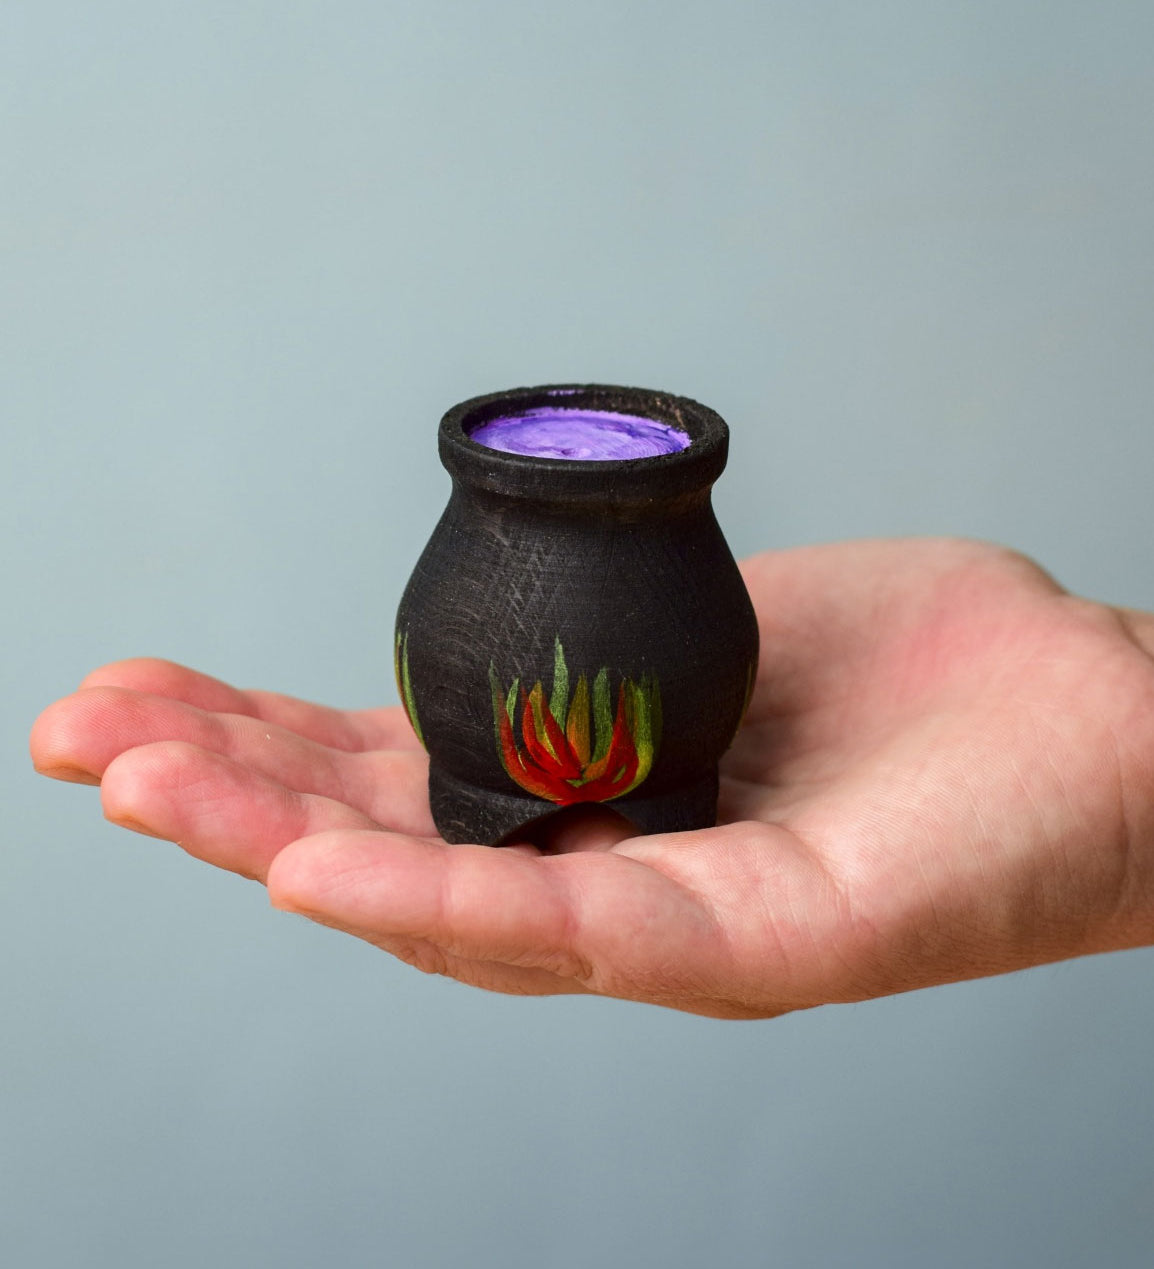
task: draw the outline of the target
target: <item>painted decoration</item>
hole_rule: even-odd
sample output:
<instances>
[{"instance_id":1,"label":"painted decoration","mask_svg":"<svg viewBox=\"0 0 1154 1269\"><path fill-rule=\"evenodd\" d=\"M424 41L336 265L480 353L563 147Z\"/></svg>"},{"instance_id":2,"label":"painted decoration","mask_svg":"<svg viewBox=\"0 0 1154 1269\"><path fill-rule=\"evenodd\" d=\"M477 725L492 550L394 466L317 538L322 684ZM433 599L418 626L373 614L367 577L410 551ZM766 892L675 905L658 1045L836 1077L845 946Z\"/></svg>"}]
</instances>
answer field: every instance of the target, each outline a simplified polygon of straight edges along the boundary
<instances>
[{"instance_id":1,"label":"painted decoration","mask_svg":"<svg viewBox=\"0 0 1154 1269\"><path fill-rule=\"evenodd\" d=\"M494 664L489 667L497 748L505 772L524 791L561 806L616 799L634 791L649 775L660 740L662 718L660 690L656 678L644 673L638 680L623 677L616 685L616 703L607 668L601 667L591 684L582 673L572 691L562 642L555 640L554 675L548 701L540 679L528 692L517 677L505 691Z\"/></svg>"},{"instance_id":2,"label":"painted decoration","mask_svg":"<svg viewBox=\"0 0 1154 1269\"><path fill-rule=\"evenodd\" d=\"M408 633L398 631L395 638L394 661L394 669L398 692L407 717L420 743L424 746L424 738L417 711L413 690L409 665L408 644Z\"/></svg>"}]
</instances>

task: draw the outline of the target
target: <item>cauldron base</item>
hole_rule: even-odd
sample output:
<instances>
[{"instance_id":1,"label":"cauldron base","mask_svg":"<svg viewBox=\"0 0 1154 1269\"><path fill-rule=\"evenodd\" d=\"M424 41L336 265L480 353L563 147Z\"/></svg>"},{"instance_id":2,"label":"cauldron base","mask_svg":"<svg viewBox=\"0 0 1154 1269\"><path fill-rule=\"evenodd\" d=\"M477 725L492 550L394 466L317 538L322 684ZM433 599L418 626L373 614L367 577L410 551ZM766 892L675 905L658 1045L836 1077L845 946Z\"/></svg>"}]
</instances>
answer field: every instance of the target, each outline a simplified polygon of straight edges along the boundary
<instances>
[{"instance_id":1,"label":"cauldron base","mask_svg":"<svg viewBox=\"0 0 1154 1269\"><path fill-rule=\"evenodd\" d=\"M429 775L429 794L433 818L439 832L450 844L475 843L497 845L517 831L561 809L538 798L503 793L467 784L431 763ZM633 823L641 834L665 833L712 827L716 822L718 787L717 773L715 769L704 778L666 794L647 797L624 797L603 803Z\"/></svg>"}]
</instances>

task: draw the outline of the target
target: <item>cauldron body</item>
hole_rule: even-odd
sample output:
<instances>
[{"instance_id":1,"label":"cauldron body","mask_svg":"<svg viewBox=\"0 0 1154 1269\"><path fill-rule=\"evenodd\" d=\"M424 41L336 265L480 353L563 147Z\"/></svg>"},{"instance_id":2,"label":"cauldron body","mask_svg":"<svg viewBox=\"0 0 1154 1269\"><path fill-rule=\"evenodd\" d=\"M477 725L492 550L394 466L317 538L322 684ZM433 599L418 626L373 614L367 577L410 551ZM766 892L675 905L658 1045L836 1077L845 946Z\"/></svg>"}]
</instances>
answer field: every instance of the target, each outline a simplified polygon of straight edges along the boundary
<instances>
[{"instance_id":1,"label":"cauldron body","mask_svg":"<svg viewBox=\"0 0 1154 1269\"><path fill-rule=\"evenodd\" d=\"M757 665L758 627L743 581L713 514L709 490L727 461L728 429L717 414L687 399L645 390L594 385L554 385L477 397L451 409L441 421L438 448L454 483L450 500L409 581L397 617L395 658L400 697L430 757L429 790L434 821L446 841L495 843L562 805L606 801L646 833L712 826L716 818L718 760L733 738L748 703ZM585 461L530 457L488 449L468 437L482 423L543 407L617 412L665 422L688 434L691 444L680 452L633 460Z\"/></svg>"}]
</instances>

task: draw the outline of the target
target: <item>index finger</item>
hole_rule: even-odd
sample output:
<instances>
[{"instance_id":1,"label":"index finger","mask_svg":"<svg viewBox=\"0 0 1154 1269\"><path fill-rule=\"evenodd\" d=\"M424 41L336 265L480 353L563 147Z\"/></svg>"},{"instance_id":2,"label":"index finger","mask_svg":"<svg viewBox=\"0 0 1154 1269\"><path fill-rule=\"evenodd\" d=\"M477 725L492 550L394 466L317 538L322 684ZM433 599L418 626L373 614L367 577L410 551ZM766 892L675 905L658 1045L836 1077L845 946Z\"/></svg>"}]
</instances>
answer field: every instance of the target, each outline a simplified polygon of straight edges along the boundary
<instances>
[{"instance_id":1,"label":"index finger","mask_svg":"<svg viewBox=\"0 0 1154 1269\"><path fill-rule=\"evenodd\" d=\"M241 690L221 680L167 660L156 658L133 658L104 665L87 675L80 687L115 686L172 698L210 712L248 715L280 726L321 744L350 752L384 749L420 749L420 745L401 706L346 711L263 690Z\"/></svg>"}]
</instances>

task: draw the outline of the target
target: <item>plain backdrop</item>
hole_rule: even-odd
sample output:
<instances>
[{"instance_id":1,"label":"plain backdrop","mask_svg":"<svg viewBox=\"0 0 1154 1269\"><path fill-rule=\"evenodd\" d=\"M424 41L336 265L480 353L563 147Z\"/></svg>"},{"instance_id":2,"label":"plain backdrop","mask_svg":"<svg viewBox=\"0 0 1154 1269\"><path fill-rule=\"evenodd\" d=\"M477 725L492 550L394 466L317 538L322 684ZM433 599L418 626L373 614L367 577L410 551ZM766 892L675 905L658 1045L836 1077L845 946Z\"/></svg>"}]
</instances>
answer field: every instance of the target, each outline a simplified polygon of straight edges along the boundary
<instances>
[{"instance_id":1,"label":"plain backdrop","mask_svg":"<svg viewBox=\"0 0 1154 1269\"><path fill-rule=\"evenodd\" d=\"M731 464L715 500L735 553L855 536L962 533L1019 546L1082 594L1153 609L1154 6L1140 2L496 0L267 0L10 0L0 8L0 380L2 569L0 943L0 1262L15 1269L373 1266L563 1269L594 1266L1147 1267L1154 1244L1154 952L1125 953L771 1022L720 1023L612 1001L506 999L417 974L364 945L269 909L262 889L102 822L96 792L34 777L25 750L31 719L95 665L130 654L165 655L232 680L352 706L393 700L390 641L399 592L448 494L434 446L438 416L459 398L519 384L589 379L664 388L706 401L732 424Z\"/></svg>"}]
</instances>

